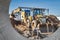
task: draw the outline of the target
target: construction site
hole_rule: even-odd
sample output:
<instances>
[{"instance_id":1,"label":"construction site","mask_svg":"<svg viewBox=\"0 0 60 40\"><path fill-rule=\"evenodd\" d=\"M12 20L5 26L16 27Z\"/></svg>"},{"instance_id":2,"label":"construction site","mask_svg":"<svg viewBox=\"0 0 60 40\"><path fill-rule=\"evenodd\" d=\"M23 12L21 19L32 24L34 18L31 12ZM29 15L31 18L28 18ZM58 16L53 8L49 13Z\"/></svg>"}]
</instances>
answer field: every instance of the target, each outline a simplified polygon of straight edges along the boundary
<instances>
[{"instance_id":1,"label":"construction site","mask_svg":"<svg viewBox=\"0 0 60 40\"><path fill-rule=\"evenodd\" d=\"M42 39L46 37L47 37L52 34L59 28L60 24L60 20L58 19L57 18L55 15L50 15L49 13L49 9L43 8L39 8L25 7L19 7L14 10L12 12L9 16L11 23L13 27L18 33L23 35L25 37L31 39Z\"/></svg>"}]
</instances>

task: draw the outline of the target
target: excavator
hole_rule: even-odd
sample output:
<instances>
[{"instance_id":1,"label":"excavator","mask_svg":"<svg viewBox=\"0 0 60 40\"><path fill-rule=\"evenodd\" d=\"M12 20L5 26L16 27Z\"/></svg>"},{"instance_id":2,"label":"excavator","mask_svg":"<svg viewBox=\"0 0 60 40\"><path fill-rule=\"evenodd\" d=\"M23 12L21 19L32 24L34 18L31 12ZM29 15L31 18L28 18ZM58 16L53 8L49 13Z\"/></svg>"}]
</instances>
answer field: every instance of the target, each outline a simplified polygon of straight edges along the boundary
<instances>
[{"instance_id":1,"label":"excavator","mask_svg":"<svg viewBox=\"0 0 60 40\"><path fill-rule=\"evenodd\" d=\"M42 37L43 38L55 32L60 25L60 20L58 20L56 16L52 15L49 14L49 9L43 8L38 8L24 7L18 7L17 9L13 10L10 16L10 19L13 26L18 32L25 36L30 38L31 37L37 37L35 36ZM11 18L11 16L12 16L12 17ZM40 35L41 36L39 36L39 35Z\"/></svg>"}]
</instances>

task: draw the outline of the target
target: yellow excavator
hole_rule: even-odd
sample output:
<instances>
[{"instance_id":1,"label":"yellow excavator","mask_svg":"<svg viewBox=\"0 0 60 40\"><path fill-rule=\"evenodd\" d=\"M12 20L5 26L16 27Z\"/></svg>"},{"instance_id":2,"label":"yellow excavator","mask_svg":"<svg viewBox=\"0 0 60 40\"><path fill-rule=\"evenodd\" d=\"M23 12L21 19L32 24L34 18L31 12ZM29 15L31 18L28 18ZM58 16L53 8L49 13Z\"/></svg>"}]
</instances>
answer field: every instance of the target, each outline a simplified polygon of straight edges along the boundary
<instances>
[{"instance_id":1,"label":"yellow excavator","mask_svg":"<svg viewBox=\"0 0 60 40\"><path fill-rule=\"evenodd\" d=\"M35 26L37 26L39 24L39 30L41 30L42 33L41 34L46 34L47 35L47 34L50 34L53 33L59 26L60 25L60 21L57 19L57 17L53 15L49 15L49 9L46 9L46 8L30 8L30 7L19 7L17 9L13 10L12 14L15 15L15 18L14 18L16 21L21 21L22 23L24 23L25 27L24 27L22 30L24 30L24 28L26 28L25 30L28 29L26 28L26 25L28 25L27 20L29 20L30 25L34 29L34 27L32 25L34 25L34 23L32 23L32 21L36 20L37 22L35 23L36 25ZM19 28L17 28L18 30ZM53 28L55 28L53 29ZM11 16L11 15L10 15ZM20 29L21 30L21 29ZM44 30L43 29L44 29Z\"/></svg>"}]
</instances>

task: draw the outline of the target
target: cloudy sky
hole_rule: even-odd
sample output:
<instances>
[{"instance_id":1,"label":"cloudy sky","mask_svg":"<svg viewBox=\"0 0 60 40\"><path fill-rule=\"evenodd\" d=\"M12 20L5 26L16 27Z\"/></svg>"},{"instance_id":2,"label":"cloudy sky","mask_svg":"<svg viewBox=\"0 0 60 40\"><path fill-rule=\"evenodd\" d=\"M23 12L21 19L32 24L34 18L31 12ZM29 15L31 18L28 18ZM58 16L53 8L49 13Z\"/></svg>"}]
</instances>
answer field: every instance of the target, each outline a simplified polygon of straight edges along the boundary
<instances>
[{"instance_id":1,"label":"cloudy sky","mask_svg":"<svg viewBox=\"0 0 60 40\"><path fill-rule=\"evenodd\" d=\"M11 0L9 8L9 13L13 12L11 11L13 10L19 7L19 6L24 7L34 7L45 8L49 9L49 13L55 15L60 16L60 0Z\"/></svg>"}]
</instances>

